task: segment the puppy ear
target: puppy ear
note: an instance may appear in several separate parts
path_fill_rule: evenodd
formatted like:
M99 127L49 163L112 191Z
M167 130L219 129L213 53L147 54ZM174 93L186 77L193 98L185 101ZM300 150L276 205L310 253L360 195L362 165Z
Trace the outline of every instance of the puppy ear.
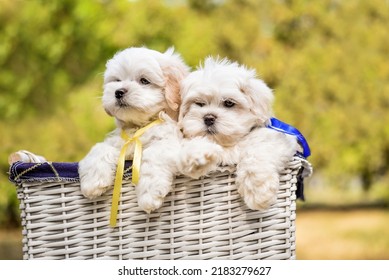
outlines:
M257 117L260 122L262 126L267 120L273 116L272 107L273 102L274 98L272 91L262 80L255 78L251 78L241 85L240 89L243 93L247 95L253 105L251 110Z
M178 117L178 122L180 123L187 113L189 109L190 105L188 102L185 102L181 104Z
M181 77L177 77L177 73L173 73L169 71L171 70L164 69L164 73L166 73L165 80L166 78L165 87L165 98L170 109L178 112L179 107L181 103L180 90L180 80L182 80L183 76Z
M183 61L179 55L175 53L173 48L169 48L163 55L167 58L160 64L165 77L165 97L169 110L166 111L168 115L175 120L177 120L179 108L181 104L180 87L180 82L187 76L189 72L189 68Z

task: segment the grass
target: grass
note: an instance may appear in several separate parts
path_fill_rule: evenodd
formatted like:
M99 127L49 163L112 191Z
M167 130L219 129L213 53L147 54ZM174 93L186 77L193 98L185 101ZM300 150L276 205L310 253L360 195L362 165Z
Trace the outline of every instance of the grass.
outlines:
M0 260L17 260L22 259L22 236L21 229L12 229L10 230L0 229Z
M389 210L363 210L341 211L329 211L317 210L315 211L297 210L297 230L296 234L297 242L297 259L304 260L339 260L382 259L389 260ZM0 259L22 259L21 229L14 229L12 230L0 230Z
M297 255L298 259L334 260L349 259L347 260L370 259L382 259L389 260L389 210L354 210L352 211L301 211L297 213L296 237Z

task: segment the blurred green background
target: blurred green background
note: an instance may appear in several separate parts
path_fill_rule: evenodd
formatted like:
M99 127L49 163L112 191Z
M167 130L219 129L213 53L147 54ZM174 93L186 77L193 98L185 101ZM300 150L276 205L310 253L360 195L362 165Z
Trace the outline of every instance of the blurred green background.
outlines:
M297 217L297 257L303 259L389 259L389 33L389 0L326 0L320 1L298 0L172 0L118 1L106 0L0 0L0 259L21 258L18 203L14 185L8 182L8 155L18 150L25 149L44 156L51 161L79 161L96 142L102 141L107 133L114 128L113 119L107 116L101 106L102 75L106 61L117 51L132 46L145 46L162 51L173 45L193 69L208 55L226 56L256 69L260 76L276 92L275 111L278 118L297 127L308 138L313 154L309 159L314 167L314 176L306 181L306 202L300 202Z

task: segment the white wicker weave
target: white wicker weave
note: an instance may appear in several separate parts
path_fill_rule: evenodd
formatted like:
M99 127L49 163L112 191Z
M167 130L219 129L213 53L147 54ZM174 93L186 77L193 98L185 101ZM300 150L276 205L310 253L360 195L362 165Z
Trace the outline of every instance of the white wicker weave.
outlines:
M23 232L23 247L24 259L206 259L295 259L296 177L302 165L302 159L295 157L282 174L277 202L267 211L252 211L245 206L235 187L233 170L221 170L199 180L195 180L184 177L176 177L174 185L174 191L168 195L162 208L149 215L138 209L135 191L128 179L123 184L118 216L118 223L114 229L109 226L112 191L92 201L84 198L80 192L79 183L61 182L49 183L45 182L33 183L23 182L18 185L18 196L20 203Z

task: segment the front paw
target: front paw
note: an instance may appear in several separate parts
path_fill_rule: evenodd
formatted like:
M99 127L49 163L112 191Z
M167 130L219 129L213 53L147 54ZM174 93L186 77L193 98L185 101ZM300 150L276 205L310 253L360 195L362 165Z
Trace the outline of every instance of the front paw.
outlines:
M140 208L144 211L149 214L153 211L157 210L158 209L163 205L164 199L169 192L170 192L171 186L172 185L161 186L163 185L156 183L158 184L153 184L152 187L145 187L140 184L137 186L138 198L138 204Z
M275 203L277 198L277 193L279 185L279 176L277 172L263 172L259 171L239 170L237 172L236 182L238 189L239 193L248 207L253 210L259 210L263 211L269 209L271 205Z
M162 197L155 196L149 193L148 193L141 195L138 199L138 206L144 211L149 214L153 211L154 211L160 208L162 205L164 201L164 198Z
M113 185L114 181L114 173L110 167L104 167L97 163L93 164L95 165L90 165L86 164L81 161L79 164L79 172L80 180L81 192L86 198L93 199L101 195L106 192L109 187Z
M220 163L220 158L223 151L221 147L213 143L204 143L201 145L195 145L183 152L183 153L180 159L179 168L180 173L192 178L196 179L202 176L206 175L212 171L216 170Z

